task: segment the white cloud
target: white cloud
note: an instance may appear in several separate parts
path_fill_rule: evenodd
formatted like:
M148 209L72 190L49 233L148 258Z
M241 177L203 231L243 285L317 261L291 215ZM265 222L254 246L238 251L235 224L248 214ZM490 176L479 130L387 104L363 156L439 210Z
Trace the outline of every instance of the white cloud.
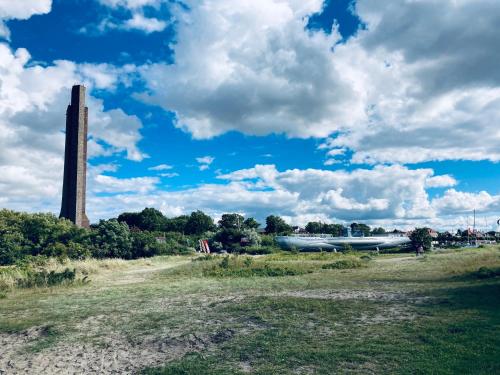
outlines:
M173 168L171 165L164 164L160 164L160 165L149 167L148 170L155 171L160 171L169 170Z
M146 6L157 7L164 1L162 0L98 0L101 4L113 8L118 8L123 7L121 8L136 9L141 8Z
M321 9L322 1L316 0L300 1L277 1L251 0L241 1L236 8L230 1L215 1L208 0L201 2L188 2L189 12L178 12L177 41L175 47L176 65L156 64L143 67L143 75L154 95L143 98L177 112L177 126L191 133L196 138L208 138L232 130L238 130L248 134L268 134L274 132L283 132L292 136L305 137L312 136L323 137L348 124L352 124L365 118L357 98L364 94L342 77L332 58L331 49L340 38L338 34L311 33L305 30L307 15Z
M342 163L342 161L337 159L327 159L324 163L325 166L329 166Z
M91 192L96 193L123 193L127 192L138 193L147 193L155 189L155 185L159 182L159 178L153 177L120 178L119 178L100 174L99 175L93 176Z
M171 23L170 16L165 20L160 19L166 15L162 10L162 5L169 6L169 0L98 0L100 4L108 8L110 13L104 15L98 22L86 25L78 31L85 34L101 34L111 30L137 30L149 34L155 32L161 32ZM148 14L154 13L157 16L145 16L145 10L149 10ZM123 14L124 10L129 18L123 19Z
M470 213L474 210L481 212L500 212L500 195L490 195L487 191L482 191L478 193L462 192L456 191L454 188L446 191L443 197L437 198L432 202L434 207L442 213L449 213L462 214L466 212Z
M494 222L492 218L500 212L500 198L484 192L476 193L467 193L449 190L441 197L430 199L426 189L442 176L434 176L431 169L411 169L401 166L379 166L372 169L360 169L352 171L335 171L312 169L278 171L274 165L257 165L253 168L239 170L219 176L220 184L203 184L197 187L172 191L154 190L147 193L122 194L93 198L89 202L88 212L94 217L104 217L115 216L126 210L140 210L147 206L157 207L169 215L179 215L200 209L215 217L227 212L239 212L255 217L262 222L269 214L276 214L285 218L290 224L305 225L308 221L319 220L326 222L344 222L361 221L371 225L382 225L388 228L412 228L416 226L428 225L440 229L450 229L465 228L474 208L481 214L481 220L488 219L489 229ZM450 176L443 175L443 181L449 180Z
M17 19L24 20L28 19L33 15L50 13L53 0L0 0L0 38L10 39L10 31L4 22L13 19Z
M170 172L172 173L160 173L159 176L167 178L171 178L179 176L179 174L175 172Z
M215 159L214 157L210 156L203 156L205 157L200 157L196 158L196 160L199 164L199 170L201 171L209 169L210 165L212 164Z
M167 27L167 23L158 19L153 17L149 18L142 15L143 14L135 13L132 18L125 21L123 27L124 29L129 30L140 30L148 34L154 32L158 32L162 31Z
M442 175L438 176L434 176L427 178L426 182L426 186L428 187L432 187L436 188L441 187L449 187L454 186L458 183L454 177L449 175Z
M332 156L332 157L336 156L340 156L344 154L346 150L342 148L338 149L332 149L327 152L327 156Z

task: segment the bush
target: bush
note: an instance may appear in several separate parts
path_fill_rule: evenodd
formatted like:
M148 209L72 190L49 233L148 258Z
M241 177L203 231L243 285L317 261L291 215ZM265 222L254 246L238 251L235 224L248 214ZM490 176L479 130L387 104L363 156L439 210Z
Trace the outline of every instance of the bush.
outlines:
M354 252L354 250L352 246L348 243L345 243L343 246L342 252L346 254Z
M366 265L365 264L362 260L361 260L357 258L353 258L349 259L344 259L336 261L335 262L326 264L321 267L324 269L351 269L360 268Z
M265 247L276 247L276 244L275 237L271 235L261 235L261 245Z
M124 222L119 222L115 219L109 220L101 220L96 227L92 237L92 241L95 247L93 254L96 258L105 258L107 257L114 258L133 259L133 242L128 225Z
M89 239L90 231L76 226L68 220L58 218L52 214L31 214L16 212L8 210L0 210L0 265L11 265L19 261L28 256L37 256L42 255L49 256L82 258L89 256Z
M49 287L64 284L66 285L71 284L75 281L76 274L76 270L70 270L68 268L61 272L52 271L48 272L46 270L38 271L31 271L27 272L26 277L18 280L17 282L17 286L22 288L43 287Z

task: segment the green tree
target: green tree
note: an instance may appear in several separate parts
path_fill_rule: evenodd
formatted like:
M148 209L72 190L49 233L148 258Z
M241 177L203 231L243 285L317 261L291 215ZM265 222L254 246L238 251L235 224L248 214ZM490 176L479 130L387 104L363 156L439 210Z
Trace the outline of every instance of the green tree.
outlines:
M186 227L190 217L189 215L182 215L180 216L168 219L167 220L165 231L169 232L186 233Z
M309 233L313 234L322 233L323 227L322 223L320 222L310 222L305 226L305 230Z
M416 251L420 245L421 246L426 250L430 249L432 245L432 237L431 237L429 232L429 228L415 228L415 230L410 234L410 238L412 245L412 246Z
M381 227L377 227L379 228L375 228L370 232L374 235L381 235L386 233L385 229Z
M235 213L230 213L232 214L223 214L221 218L218 223L220 228L223 229L238 229L238 230L242 229L245 220L243 216L239 214Z
M340 224L323 224L323 233L330 234L337 237L340 236L342 236L344 231L344 226Z
M115 218L110 220L101 220L96 227L92 237L92 241L94 246L94 255L98 258L104 258L108 257L115 258L131 259L133 256L132 250L133 242L128 225L123 222L118 222Z
M164 231L167 223L167 219L162 213L162 212L154 208L146 208L139 214L139 227L141 230L154 231Z
M246 221L243 222L243 226L248 229L256 229L260 227L260 223L256 221L253 217L250 217L244 220Z
M212 218L201 211L199 209L198 211L192 212L186 224L185 229L186 234L194 234L198 235L208 231L211 231L215 229L215 225Z
M267 234L287 234L291 233L292 229L291 226L286 223L281 217L273 215L271 215L266 218L266 227L265 229Z
M118 216L118 222L124 222L131 228L135 227L143 231L165 231L167 224L167 219L162 213L162 212L154 208L146 208L138 213L133 213L127 212L123 213Z
M117 219L120 222L126 222L130 229L131 228L138 228L142 230L140 227L141 227L141 214L138 212L125 212L121 214L120 214Z
M350 225L353 233L360 233L364 236L369 236L371 231L370 227L365 224L359 223L353 223Z

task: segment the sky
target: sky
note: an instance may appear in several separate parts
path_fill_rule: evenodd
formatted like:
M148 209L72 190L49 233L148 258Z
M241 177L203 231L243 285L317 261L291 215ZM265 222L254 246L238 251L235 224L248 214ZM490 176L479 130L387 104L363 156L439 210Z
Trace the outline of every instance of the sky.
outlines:
M495 0L113 0L0 0L0 207L31 212L48 211L58 214L60 209L64 155L65 112L72 84L86 84L89 113L89 167L87 179L87 213L92 222L116 216L122 212L154 207L170 217L200 209L218 219L223 213L236 212L264 221L269 214L279 215L292 225L303 225L310 221L349 223L355 221L375 226L406 229L421 226L452 230L471 226L474 209L478 229L498 229L496 222L500 217L500 48L500 4Z

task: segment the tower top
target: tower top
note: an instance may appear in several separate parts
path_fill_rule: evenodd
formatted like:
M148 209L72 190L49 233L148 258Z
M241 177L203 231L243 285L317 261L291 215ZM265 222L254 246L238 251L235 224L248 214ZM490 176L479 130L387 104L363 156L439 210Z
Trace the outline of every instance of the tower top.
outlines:
M71 96L71 105L78 106L85 106L85 101L86 87L83 85L75 85L72 87Z

